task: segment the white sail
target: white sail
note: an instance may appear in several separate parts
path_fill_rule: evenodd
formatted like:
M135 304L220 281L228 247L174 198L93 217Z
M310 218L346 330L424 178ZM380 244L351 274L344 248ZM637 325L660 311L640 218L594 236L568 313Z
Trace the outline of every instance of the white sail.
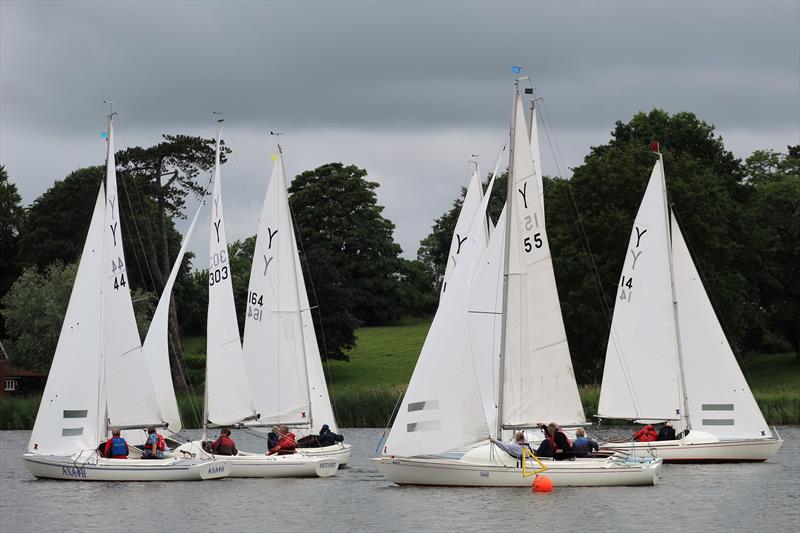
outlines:
M541 162L540 148L538 130L537 106L534 104L531 108L530 141L531 151L534 163L534 168L537 181L540 201L542 205L542 220L544 223L544 201L543 178L543 174Z
M102 351L106 383L108 420L110 427L141 427L160 424L162 421L151 378L142 350L131 298L130 289L123 248L123 240L119 209L113 139L113 126L109 118L106 184L106 198L103 257L103 338Z
M460 257L460 252L462 245L468 234L475 216L479 209L483 198L483 190L480 178L480 172L477 163L470 179L464 199L456 223L451 241L441 292L445 291L452 272Z
M296 278L298 282L298 290L300 301L300 312L301 326L303 331L310 401L311 422L310 433L318 433L322 426L327 424L333 433L338 431L330 399L321 359L305 284L299 257L295 248L295 258Z
M105 190L101 184L58 341L28 446L28 452L58 455L69 455L80 450L94 449L105 433L105 417L105 393L102 389L102 372L100 348L102 329L102 310L101 295L103 232L105 217Z
M439 306L425 341L384 450L387 455L411 456L440 453L476 443L488 437L487 421L477 372L481 371L471 353L468 313L470 284L477 263L487 244L486 209L490 192L489 190L477 209L469 219L469 230L458 251L458 259L450 275L447 290L442 292ZM467 216L463 208L459 218Z
M666 220L666 203L663 170L661 164L656 162L633 226L620 281L617 286L615 306L606 354L598 415L607 418L636 419L682 419L682 399L678 351L669 268L669 231Z
M499 369L502 331L503 279L506 215L505 208L498 219L496 228L490 236L488 245L484 250L473 275L469 290L468 324L470 340L470 350L477 374L485 415L490 429L497 427L497 416Z
M276 157L260 217L249 285L244 338L244 352L250 384L262 423L270 424L279 422L293 424L310 423L310 404L305 347L306 342L301 314L298 262L292 219L289 207L283 166L282 153Z
M528 426L549 420L557 420L560 424L581 423L585 420L570 357L555 280L536 173L526 126L521 95L516 93L512 146L513 152L512 176L507 203L509 228L508 235L507 298L505 302L505 332L503 361L502 422L503 426Z
M182 426L170 368L169 355L169 310L172 291L190 240L201 211L205 203L205 196L194 216L187 232L183 238L181 247L174 261L172 269L166 282L152 319L142 348L151 376L162 418L171 432L176 433L182 431Z
M222 195L220 163L221 126L218 131L212 193L209 257L209 293L207 331L206 396L207 422L219 425L227 425L238 423L255 415L246 373L232 288L232 277L225 228Z
M721 438L751 438L772 437L771 432L741 371L701 281L677 222L673 216L672 223L672 241L674 272L686 386L692 428L705 431Z

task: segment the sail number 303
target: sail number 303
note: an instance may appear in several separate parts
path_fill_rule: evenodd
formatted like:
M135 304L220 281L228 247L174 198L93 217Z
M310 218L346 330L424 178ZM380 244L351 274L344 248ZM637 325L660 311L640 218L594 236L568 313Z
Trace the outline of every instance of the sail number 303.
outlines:
M229 269L227 265L227 252L222 251L214 254L209 258L209 286L212 286L220 282L229 278Z

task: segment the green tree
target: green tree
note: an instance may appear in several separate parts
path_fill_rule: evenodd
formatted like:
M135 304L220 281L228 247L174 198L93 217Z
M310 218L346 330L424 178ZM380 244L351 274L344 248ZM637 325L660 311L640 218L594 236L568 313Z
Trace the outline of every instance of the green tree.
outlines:
M331 261L330 266L340 275L351 295L354 315L361 321L370 325L387 323L399 317L398 305L400 282L398 278L400 247L393 239L394 224L382 215L383 207L378 204L376 191L379 184L366 180L367 171L353 165L345 166L341 163L330 163L298 175L290 186L290 203L302 243L307 248L327 250ZM325 277L314 281L318 288L334 281ZM324 314L328 311L321 307L320 312Z
M22 273L2 299L2 314L6 322L7 338L4 344L15 365L44 372L48 371L54 354L77 271L77 263L66 265L57 260L41 271L34 267L25 268ZM131 295L138 305L134 307L140 335L145 335L154 307L153 303L155 299L153 294L137 289Z
M25 213L16 185L10 182L4 166L0 165L0 298L5 294L19 274L21 268L17 253L19 244L20 232L25 219ZM0 315L0 339L5 335L4 321Z
M800 146L788 146L787 155L768 150L754 152L746 161L745 165L748 181L754 189L752 205L755 216L754 231L759 231L761 238L758 248L758 256L762 258L762 268L752 272L748 279L756 282L758 289L758 308L761 313L759 323L762 327L760 338L756 339L764 350L793 350L800 362L800 290L795 279L800 258Z

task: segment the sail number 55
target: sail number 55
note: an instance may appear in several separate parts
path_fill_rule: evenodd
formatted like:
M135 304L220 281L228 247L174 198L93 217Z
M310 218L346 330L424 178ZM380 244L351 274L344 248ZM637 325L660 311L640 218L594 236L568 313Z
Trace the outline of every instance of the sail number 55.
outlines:
M523 241L525 252L530 253L534 247L538 249L543 246L543 242L541 238L541 233L537 233L533 235L533 244L531 244L531 237L525 237Z

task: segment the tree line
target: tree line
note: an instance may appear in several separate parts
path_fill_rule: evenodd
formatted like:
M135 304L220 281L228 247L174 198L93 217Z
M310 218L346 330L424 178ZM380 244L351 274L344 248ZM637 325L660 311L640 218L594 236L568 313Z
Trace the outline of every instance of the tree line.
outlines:
M733 157L713 128L690 113L670 114L656 109L616 123L608 143L592 148L570 178L544 177L546 218L563 315L578 381L593 382L601 376L609 323L630 229L654 161L648 145L658 139L664 152L670 200L728 338L739 353L800 350L800 292L793 278L800 260L800 146L789 146L786 153L759 150L743 161ZM464 193L434 223L430 234L421 241L416 260L405 260L393 236L394 224L383 215L377 196L378 184L369 180L366 169L335 162L301 173L292 180L288 193L322 357L346 359L346 353L357 341L354 331L359 325L386 325L406 316L428 316L434 312L453 230ZM101 165L73 171L25 208L5 169L0 168L0 337L11 356L23 366L46 371L54 349L98 186L105 173ZM161 143L149 148L132 147L117 154L122 224L137 317L144 331L181 241L174 222L184 216L188 198L201 195L213 160L213 139L166 134ZM206 334L207 270L190 253L185 259L175 288L170 325L174 374L182 373L181 336ZM241 326L255 240L252 236L229 246L235 295ZM495 221L504 203L505 174L495 186L488 213Z

